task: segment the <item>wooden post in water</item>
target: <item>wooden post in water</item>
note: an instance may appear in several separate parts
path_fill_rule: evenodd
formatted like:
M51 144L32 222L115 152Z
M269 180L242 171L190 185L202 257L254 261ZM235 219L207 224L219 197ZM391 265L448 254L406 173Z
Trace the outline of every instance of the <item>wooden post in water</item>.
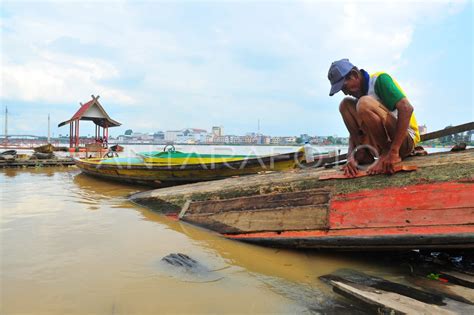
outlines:
M4 137L5 135L4 142L5 148L8 144L8 109L6 105L5 110L5 130Z
M48 112L48 134L47 143L50 144L50 115Z

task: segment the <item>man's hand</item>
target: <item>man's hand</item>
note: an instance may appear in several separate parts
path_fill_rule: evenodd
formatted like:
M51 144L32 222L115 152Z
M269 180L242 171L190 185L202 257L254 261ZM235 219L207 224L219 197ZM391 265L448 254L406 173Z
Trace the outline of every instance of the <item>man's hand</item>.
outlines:
M391 152L381 155L377 162L368 169L367 172L369 175L380 174L392 174L395 172L394 169L394 165L397 163L401 162L401 159L398 152L392 152L391 150Z
M343 166L343 170L345 175L351 177L355 177L357 174L358 173L357 162L354 158L350 158L347 160L347 164Z

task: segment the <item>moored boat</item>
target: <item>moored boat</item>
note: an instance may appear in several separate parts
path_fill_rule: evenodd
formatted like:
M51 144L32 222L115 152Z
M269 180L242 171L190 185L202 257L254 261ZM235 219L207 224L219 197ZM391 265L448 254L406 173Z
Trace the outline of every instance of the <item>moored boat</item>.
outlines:
M103 152L107 152L108 150L104 145L103 143L89 143L85 145L85 148L86 152L97 152L101 153Z
M38 152L34 152L30 157L30 159L39 159L43 160L48 159L53 159L55 156L53 152L48 153Z
M84 173L112 180L156 186L164 186L213 180L234 176L253 174L264 171L279 171L292 169L302 161L304 154L301 150L296 152L262 157L239 155L228 155L185 153L177 151L139 153L137 157L126 157L75 159L75 163Z
M114 152L122 152L124 151L124 147L117 144L110 146L110 150Z
M33 148L34 152L42 153L46 153L46 154L55 152L60 151L67 152L69 148L65 147L57 147L49 143L48 144L40 146Z
M36 147L33 149L35 152L42 153L46 154L51 153L55 151L54 146L51 144L50 143Z
M15 150L8 150L0 153L0 160L6 160L8 161L15 160L17 156L17 151Z
M203 227L221 234L227 238L274 247L351 249L352 250L418 248L474 248L474 157L474 148L457 153L447 152L406 159L403 164L418 168L413 172L396 174L392 176L380 175L348 179L319 180L339 172L334 170L310 169L302 170L286 175L272 174L242 178L232 178L222 181L183 186L177 192L166 188L137 194L131 197L133 201L169 215L178 215L181 220Z
M291 195L285 199L286 207L277 202L272 210L268 205L261 209L256 208L257 202L251 201L254 209L245 211L239 210L235 214L227 213L221 209L219 213L204 221L204 226L220 226L214 229L229 238L269 246L303 248L375 249L422 248L474 248L474 181L413 185L344 194L335 194L331 196L331 191L319 190L306 192L304 200L291 199ZM257 217L263 215L272 219L260 220ZM258 221L265 222L266 226L258 225ZM320 198L320 202L315 202L310 199ZM199 219L203 220L203 214L199 214ZM305 201L301 207L301 201Z

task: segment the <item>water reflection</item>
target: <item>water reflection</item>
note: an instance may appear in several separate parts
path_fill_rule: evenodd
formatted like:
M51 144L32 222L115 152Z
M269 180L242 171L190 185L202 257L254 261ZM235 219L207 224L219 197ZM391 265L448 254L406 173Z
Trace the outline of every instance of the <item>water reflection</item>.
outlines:
M28 174L33 176L36 175L49 177L53 177L54 175L58 173L68 172L72 169L66 168L57 168L43 167L39 167L37 168L8 168L2 169L2 174L6 176L7 177L13 178L19 175L24 174Z
M143 191L150 188L149 187L143 186L124 184L117 181L109 181L93 177L82 173L79 173L73 176L73 182L81 193L92 198L97 199L104 198L109 199L118 198L118 200L122 201L130 195L134 193Z

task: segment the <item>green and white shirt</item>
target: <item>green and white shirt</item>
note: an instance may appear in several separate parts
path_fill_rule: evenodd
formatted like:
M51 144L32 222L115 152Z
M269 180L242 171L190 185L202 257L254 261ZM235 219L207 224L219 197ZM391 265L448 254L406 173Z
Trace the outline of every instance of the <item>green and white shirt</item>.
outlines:
M396 81L391 78L391 76L383 72L378 72L371 75L368 81L368 86L367 95L374 97L376 99L386 107L394 117L398 118L398 112L395 105L402 99L406 97L403 91ZM415 145L420 141L420 136L416 119L414 113L412 113L410 120L408 131L409 134L413 140Z

